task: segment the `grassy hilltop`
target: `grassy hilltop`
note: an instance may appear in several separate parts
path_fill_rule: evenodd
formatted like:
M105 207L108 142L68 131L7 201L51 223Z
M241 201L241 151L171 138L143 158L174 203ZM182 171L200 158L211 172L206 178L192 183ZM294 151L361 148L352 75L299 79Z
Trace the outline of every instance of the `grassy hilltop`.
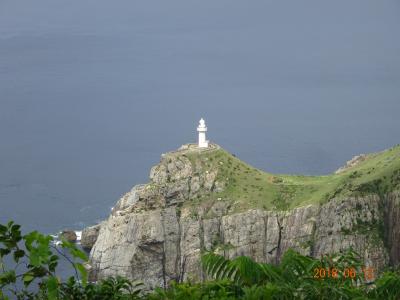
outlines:
M230 200L235 202L235 211L241 211L249 208L276 209L283 210L305 205L325 202L335 197L364 195L373 193L382 195L395 189L400 186L400 145L382 152L366 155L363 160L359 162L354 166L349 167L336 174L332 174L324 176L280 175L273 174L262 171L247 164L221 148L208 151L189 151L181 155L186 157L195 165L206 172L217 169L218 171L217 180L225 184L225 189L221 192L212 193L193 200L194 202L207 199L212 200Z

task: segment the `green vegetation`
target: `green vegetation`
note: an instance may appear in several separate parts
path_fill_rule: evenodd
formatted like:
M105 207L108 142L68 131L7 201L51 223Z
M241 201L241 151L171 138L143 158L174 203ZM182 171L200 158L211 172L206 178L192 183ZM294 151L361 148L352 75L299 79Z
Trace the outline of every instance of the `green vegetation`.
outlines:
M227 280L234 283L239 289L229 289L235 291L234 297L225 299L354 299L400 299L400 274L395 272L386 272L379 279L375 280L373 271L363 266L358 254L351 250L341 255L333 255L325 256L319 259L303 256L289 249L283 256L280 264L276 266L268 264L255 262L247 257L238 257L232 260L227 259L222 256L211 253L206 254L201 258L207 274L216 280Z
M11 221L5 225L0 225L0 300L11 299L102 299L135 299L141 290L141 284L133 283L126 279L120 277L103 280L95 284L88 282L88 275L84 265L88 259L85 253L80 250L73 244L63 240L58 248L53 243L53 237L44 235L36 231L31 232L23 236L21 232L20 226ZM75 275L64 282L57 276L57 267L60 257L65 259L70 263ZM5 264L6 259L13 261Z
M394 190L400 186L400 145L379 153L367 155L366 159L355 166L347 169L340 173L323 176L275 175L259 170L245 163L223 149L219 149L202 152L192 151L184 154L191 162L194 167L201 166L201 170L206 171L218 170L217 181L225 186L224 191L209 194L201 199L192 199L196 202L215 200L232 201L235 211L243 211L250 208L273 209L283 210L305 205L326 202L335 197L356 196L362 196L368 194L377 194L381 196L386 193Z
M201 283L177 283L171 282L168 288L145 292L142 284L132 282L123 278L109 278L96 282L89 282L83 264L88 258L72 244L63 241L60 248L66 250L66 253L51 245L52 237L43 235L35 231L22 236L20 226L10 222L6 225L0 225L0 299L55 299L76 300L85 299L89 300L130 299L156 300L179 299L241 299L245 300L260 299L400 299L400 271L387 271L376 279L374 274L367 270L360 260L359 255L351 250L344 254L325 256L319 259L303 256L291 250L284 254L279 265L273 265L255 262L247 257L240 257L230 260L213 253L205 253L202 257L202 264L209 279ZM56 270L60 256L68 259L76 275L63 282L57 275ZM4 264L4 258L13 258L14 264Z

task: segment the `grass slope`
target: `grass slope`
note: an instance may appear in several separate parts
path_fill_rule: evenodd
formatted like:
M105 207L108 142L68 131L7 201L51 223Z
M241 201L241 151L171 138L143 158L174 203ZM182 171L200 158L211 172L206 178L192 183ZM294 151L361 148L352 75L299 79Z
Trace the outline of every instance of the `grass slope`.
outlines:
M334 174L323 176L279 175L270 174L255 168L245 163L223 149L201 152L189 152L184 154L194 164L200 165L203 171L218 169L217 181L226 183L224 191L208 195L204 198L212 200L229 200L235 202L235 210L240 211L250 208L277 209L283 210L305 205L325 202L335 197L362 195L374 193L381 195L399 187L400 183L400 145L382 152L368 155L364 161L353 167L346 170L339 174Z

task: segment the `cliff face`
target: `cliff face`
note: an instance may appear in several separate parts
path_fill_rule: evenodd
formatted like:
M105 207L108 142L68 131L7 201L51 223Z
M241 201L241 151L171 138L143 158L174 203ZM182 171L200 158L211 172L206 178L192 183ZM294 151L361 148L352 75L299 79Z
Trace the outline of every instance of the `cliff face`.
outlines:
M213 250L230 258L240 255L247 255L260 262L276 263L287 249L292 248L303 254L318 257L324 254L338 252L352 247L364 257L365 265L380 269L389 264L398 264L400 260L400 193L394 192L378 195L373 193L356 196L341 196L321 202L284 210L255 207L240 210L238 202L229 192L230 187L229 183L220 167L224 162L220 160L205 169L198 157L204 158L208 152L219 151L216 145L213 149L192 155L194 150L187 147L180 151L164 155L160 163L151 170L150 183L136 186L119 200L108 219L101 224L96 241L90 253L92 279L99 279L109 276L121 275L136 280L140 280L150 287L169 285L169 281L200 280L204 277L199 261L202 250ZM279 194L276 199L282 199Z
M390 257L390 263L392 266L396 266L400 265L400 192L396 192L388 195L385 199L385 234L386 242L388 249Z

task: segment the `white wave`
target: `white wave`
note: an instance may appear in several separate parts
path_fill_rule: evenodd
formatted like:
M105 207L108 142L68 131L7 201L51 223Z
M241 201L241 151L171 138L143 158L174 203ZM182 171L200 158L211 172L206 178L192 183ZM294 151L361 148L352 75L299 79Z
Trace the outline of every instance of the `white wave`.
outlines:
M61 243L60 236L62 232L59 232L59 234L53 234L49 235L54 238L53 239L52 244L56 246L59 246ZM77 237L76 243L79 244L80 244L81 241L82 231L75 231L75 233Z
M77 237L77 241L75 242L80 243L82 234L82 231L75 231L75 233Z

